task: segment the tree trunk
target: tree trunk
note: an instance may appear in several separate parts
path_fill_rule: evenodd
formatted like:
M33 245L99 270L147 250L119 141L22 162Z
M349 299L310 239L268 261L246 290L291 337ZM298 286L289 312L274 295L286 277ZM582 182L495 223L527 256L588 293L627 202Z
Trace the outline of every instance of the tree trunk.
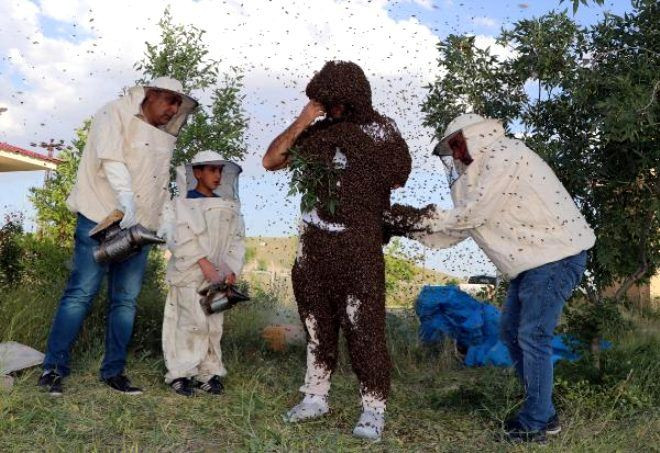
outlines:
M656 214L655 211L651 211L646 220L645 227L641 232L638 249L639 257L639 265L635 272L626 277L619 288L616 292L614 297L617 303L624 297L631 286L636 283L645 276L649 269L647 247L647 243L649 232Z
M601 363L600 359L602 338L599 332L591 340L590 349L593 359L595 368L599 371L601 370ZM602 293L599 289L594 286L585 286L587 294L587 298L592 305L598 306L603 304L602 299Z
M595 368L600 371L601 369L600 355L601 351L601 337L596 335L592 340L590 347L592 355L593 355L594 363Z

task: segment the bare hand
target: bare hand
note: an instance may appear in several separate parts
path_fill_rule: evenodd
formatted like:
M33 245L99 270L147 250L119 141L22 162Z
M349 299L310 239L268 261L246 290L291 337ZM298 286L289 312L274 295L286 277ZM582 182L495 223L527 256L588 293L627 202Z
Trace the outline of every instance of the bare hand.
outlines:
M289 162L289 149L293 146L297 139L316 118L325 114L323 106L320 102L310 101L305 106L297 118L286 130L276 137L269 146L267 151L262 159L262 163L265 169L271 171L278 170L287 166Z
M311 124L315 119L326 114L325 110L322 104L316 101L312 100L305 105L298 118L302 122L307 126Z
M234 273L230 273L230 274L226 276L225 281L226 284L229 285L235 285L236 283L236 276Z
M222 282L222 278L213 264L206 258L201 258L198 262L204 276L205 280L213 284Z

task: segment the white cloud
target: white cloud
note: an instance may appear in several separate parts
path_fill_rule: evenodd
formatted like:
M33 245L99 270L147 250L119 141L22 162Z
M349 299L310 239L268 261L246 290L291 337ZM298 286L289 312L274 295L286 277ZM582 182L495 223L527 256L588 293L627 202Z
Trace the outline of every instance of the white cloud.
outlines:
M39 0L39 6L42 14L53 19L65 22L81 21L89 11L86 7L86 2L80 1L73 1L67 0L63 1L57 0Z
M430 10L431 9L433 8L433 0L412 0L415 4L419 4L418 5Z
M19 135L23 134L24 129L14 116L11 111L7 110L0 113L0 130L8 132L12 134ZM6 105L0 100L0 105Z
M411 3L419 6L425 9L431 10L434 9L435 5L434 4L434 0L390 0L389 3L394 5L401 4L407 4Z
M245 107L250 119L248 134L251 155L246 162L247 171L259 170L259 156L273 137L292 120L305 103L304 88L310 77L329 59L354 60L362 66L372 82L375 103L382 112L395 118L412 149L425 153L432 133L419 125L422 121L419 105L425 94L423 86L435 78L437 71L436 35L414 18L397 21L388 16L385 0L369 1L318 0L311 8L309 2L298 0L251 1L181 0L171 6L176 22L195 25L206 30L205 41L210 45L210 57L222 60L222 67L239 66L245 70ZM133 69L133 63L143 56L145 41L158 42L157 23L165 7L158 0L100 2L92 0L42 0L38 6L27 0L17 0L0 5L0 28L6 31L0 45L0 52L9 56L10 70L24 80L21 95L5 96L12 113L13 122L23 124L23 129L0 128L0 139L24 145L36 139L51 138L70 138L75 127L139 76ZM50 38L40 26L40 17L72 22L79 32L78 43L64 37Z
M492 18L485 16L477 16L472 19L472 23L479 26L490 28L494 28L498 26L499 22L496 20Z
M509 59L514 57L516 53L514 49L509 46L503 46L497 43L495 37L487 35L475 35L475 46L482 49L490 49L491 54L498 56L500 60L504 60Z

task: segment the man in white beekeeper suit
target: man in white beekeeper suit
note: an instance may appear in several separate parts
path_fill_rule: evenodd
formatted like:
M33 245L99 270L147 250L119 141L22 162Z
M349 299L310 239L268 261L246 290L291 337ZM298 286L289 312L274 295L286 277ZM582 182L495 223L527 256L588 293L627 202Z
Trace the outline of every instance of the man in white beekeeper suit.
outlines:
M48 340L43 374L39 380L39 385L46 388L51 395L61 395L62 381L69 373L70 351L106 274L108 278L108 309L104 357L100 371L101 380L115 390L129 394L142 393L124 374L127 350L132 332L136 309L136 299L141 288L149 248L145 247L136 255L117 263L98 264L93 257L93 250L99 243L90 237L90 231L115 210L123 211L123 216L120 225L123 230L139 223L151 230L159 229L162 208L169 195L170 162L178 133L189 115L197 106L197 102L184 94L180 81L160 76L147 85L133 87L122 97L105 105L94 116L79 166L75 184L67 201L68 206L77 216L74 244L73 268L64 293L57 308Z
M178 194L172 202L174 221L169 227L171 240L167 244L173 254L168 264L166 277L170 287L166 301L162 332L163 349L167 371L165 380L178 395L193 396L195 387L211 394L220 394L224 390L221 378L227 374L223 363L220 343L223 330L223 312L206 314L200 304L200 296L197 291L203 284L224 282L233 286L243 266L245 249L244 244L245 229L238 194L238 179L241 169L237 164L224 160L217 152L204 151L197 154L190 164L177 167L177 182Z
M439 155L447 169L454 208L445 210L427 207L421 221L408 230L408 235L432 248L447 248L469 237L473 239L500 271L511 280L501 320L501 335L509 351L525 390L525 400L518 414L504 425L507 438L513 441L543 441L546 435L559 432L560 424L552 402L553 373L551 340L565 301L580 282L586 266L587 251L595 244L595 236L569 194L548 165L521 141L506 137L501 122L474 114L464 114L451 121L433 154ZM394 217L392 223L406 223L405 219Z

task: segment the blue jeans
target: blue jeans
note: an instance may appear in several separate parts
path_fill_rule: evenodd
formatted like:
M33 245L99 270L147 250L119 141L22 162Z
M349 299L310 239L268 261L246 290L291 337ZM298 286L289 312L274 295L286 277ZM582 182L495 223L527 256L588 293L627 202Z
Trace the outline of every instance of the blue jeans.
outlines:
M517 373L523 384L525 391L525 398L522 408L517 416L518 421L529 430L542 430L555 412L552 402L553 370L551 341L564 304L581 280L586 266L587 253L583 251L575 255L528 270L520 274L510 282L501 320L501 336L509 351Z
M47 349L43 366L45 370L54 370L63 376L70 374L70 351L91 308L93 300L98 293L104 276L108 274L108 298L109 302L105 342L105 353L101 368L101 378L108 378L122 373L126 362L127 348L131 338L136 310L136 300L141 288L146 265L149 248L145 246L140 253L121 262L103 265L96 262L93 257L93 249L99 243L88 236L90 231L97 224L78 213L75 234L73 268L64 293L57 308L47 344Z

